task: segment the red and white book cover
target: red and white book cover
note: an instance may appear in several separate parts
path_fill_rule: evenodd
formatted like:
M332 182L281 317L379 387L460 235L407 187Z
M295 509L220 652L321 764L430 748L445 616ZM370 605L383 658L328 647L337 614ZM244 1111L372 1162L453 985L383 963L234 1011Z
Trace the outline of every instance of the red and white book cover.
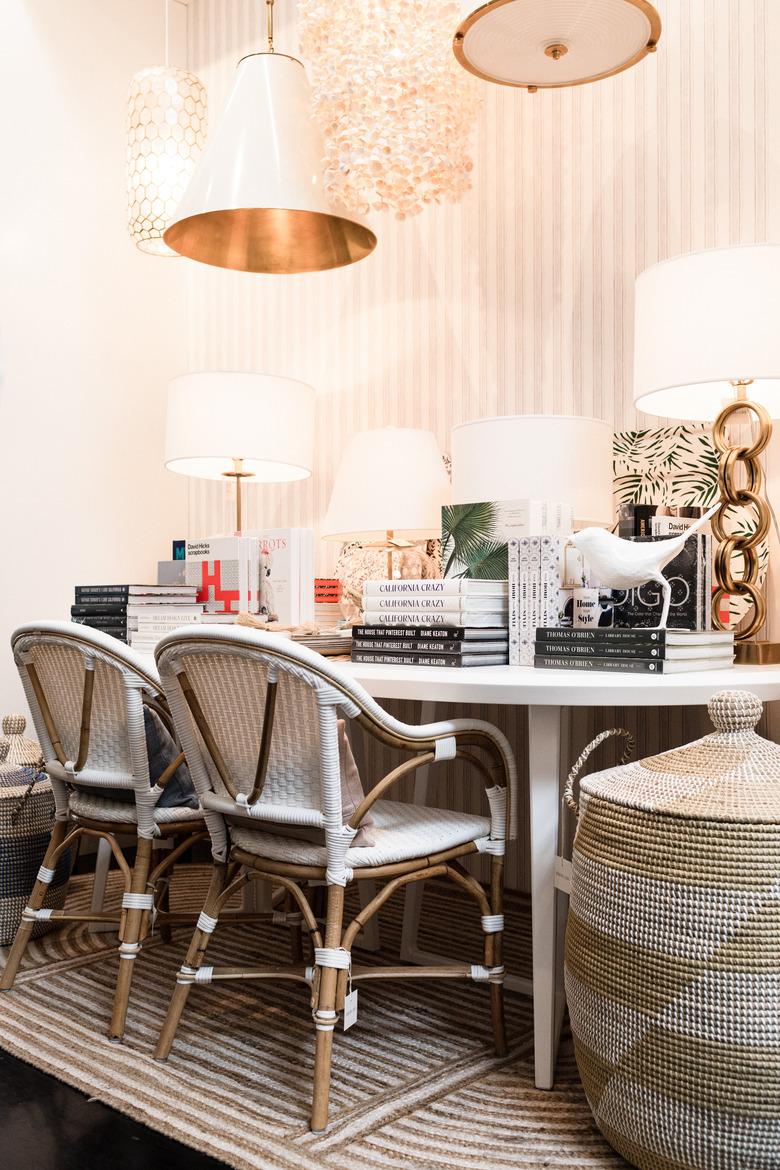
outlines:
M247 537L225 536L186 541L185 579L187 584L198 586L197 601L204 604L206 614L237 614L242 611L258 612L260 596L260 559L257 541Z

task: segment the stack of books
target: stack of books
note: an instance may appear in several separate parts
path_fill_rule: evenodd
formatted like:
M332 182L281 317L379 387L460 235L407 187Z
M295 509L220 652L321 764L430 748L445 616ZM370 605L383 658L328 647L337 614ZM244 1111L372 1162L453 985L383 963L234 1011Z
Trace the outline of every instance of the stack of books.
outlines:
M321 631L331 631L339 628L342 621L341 603L342 597L342 585L339 579L333 578L315 578L314 585L314 622Z
M365 583L363 596L364 624L353 628L352 660L358 662L448 667L464 667L507 664L508 660L508 615L507 581L459 579L426 579L420 580L369 581Z
M645 629L624 629L614 628L594 629L539 627L536 631L534 666L538 668L608 671L624 671L666 674L731 668L734 660L734 636L732 632L711 630Z
M198 600L205 608L208 621L234 621L240 612L258 613L285 626L296 626L314 620L314 539L312 529L289 528L246 531L240 536L210 537L187 541L185 549L184 578L189 585L198 586Z
M165 633L185 623L197 620L204 607L196 602L196 588L183 585L111 584L107 585L81 585L75 587L75 597L71 612L72 621L98 629L144 652L152 651L156 643Z

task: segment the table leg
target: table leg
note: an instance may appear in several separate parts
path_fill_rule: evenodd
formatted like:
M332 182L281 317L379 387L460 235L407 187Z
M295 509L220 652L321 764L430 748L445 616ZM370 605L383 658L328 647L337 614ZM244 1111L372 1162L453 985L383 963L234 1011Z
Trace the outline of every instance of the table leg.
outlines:
M407 884L405 893L400 954L401 961L426 964L437 960L438 956L430 956L418 948L418 937L424 887L424 882L419 881ZM415 774L413 794L413 804L424 806L427 802L430 767L426 766L417 770ZM435 703L424 701L421 705L420 719L421 725L435 722Z
M99 838L95 866L90 909L94 913L101 913L104 907L107 878L112 857L111 848L108 841L103 838ZM116 924L103 922L93 922L88 925L89 934L117 932Z
M557 903L555 877L560 805L561 708L549 706L535 707L528 708L532 926L535 1081L537 1088L553 1088L560 1022L556 993L560 982L559 926L556 914Z

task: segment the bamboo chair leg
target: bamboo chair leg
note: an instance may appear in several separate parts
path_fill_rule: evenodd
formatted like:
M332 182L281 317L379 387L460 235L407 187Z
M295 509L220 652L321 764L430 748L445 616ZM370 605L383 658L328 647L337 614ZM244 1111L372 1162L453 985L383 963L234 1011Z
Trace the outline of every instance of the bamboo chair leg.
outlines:
M291 893L288 891L285 896L285 911L289 914L298 913L301 921L290 923L290 941L291 963L296 964L301 963L303 959L302 932L302 917Z
M150 911L131 907L126 912L119 950L119 966L111 1021L108 1036L111 1041L120 1043L123 1038L135 959L141 948L141 940L144 935ZM134 894L146 894L153 853L153 841L147 838L138 837L136 859L132 874L130 892Z
M491 1018L496 1055L505 1056L508 1050L504 1009L504 983L490 983L490 996ZM493 856L491 860L491 913L496 914L503 914L503 857ZM489 967L502 965L503 931L491 934L485 934L485 965Z
M192 984L177 982L170 1001L167 1014L159 1037L154 1056L156 1061L165 1061L169 1055ZM233 874L229 873L228 866L223 863L215 863L203 911L208 916L217 918L219 913L219 899ZM196 970L201 966L211 935L196 927L191 940L183 965Z
M331 1071L333 1035L336 1022L335 1010L338 970L332 967L322 967L321 972L318 999L314 1014L316 1033L313 1097L310 1128L314 1132L321 1132L327 1127ZM328 892L325 936L324 943L325 948L338 948L341 942L344 901L344 887L328 886Z
M19 925L6 963L0 981L0 990L11 990L21 961L29 943L35 925L33 921L22 920ZM57 851L64 840L69 827L66 821L56 821L46 851L41 868L55 869ZM50 883L37 878L27 904L30 909L37 910L41 908Z

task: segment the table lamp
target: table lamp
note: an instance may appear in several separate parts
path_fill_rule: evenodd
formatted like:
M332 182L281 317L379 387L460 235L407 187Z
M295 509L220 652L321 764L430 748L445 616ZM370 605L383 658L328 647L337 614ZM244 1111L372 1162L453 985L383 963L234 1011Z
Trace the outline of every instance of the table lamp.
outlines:
M488 418L467 422L452 428L452 495L454 504L523 499L532 499L561 501L574 507L575 527L594 525L612 526L614 514L613 495L613 433L611 425L599 419L576 416L530 414Z
M769 532L771 511L763 491L764 473L759 459L772 434L771 418L780 416L780 245L755 245L711 250L685 255L652 266L637 277L635 306L634 401L639 410L676 419L713 421L713 440L720 456L719 479L721 506L711 525L719 543L714 562L716 589L713 599L713 624L726 629L719 615L721 601L727 593L747 598L753 603L750 618L736 633L738 662L780 662L780 644L753 640L766 621L766 601L758 584L759 546ZM749 447L732 442L728 435L729 423L740 415L753 416L758 423L758 437ZM724 518L729 507L744 507L753 513L754 523L743 535L727 533ZM744 569L741 577L733 577L733 554L742 553Z
M441 537L441 506L450 502L450 483L436 438L431 431L409 428L388 427L357 433L351 438L339 466L322 529L322 539L342 542L357 541L369 546L387 550L388 578L392 577L392 550L406 543Z
M168 388L165 464L169 470L190 476L215 480L236 479L236 532L239 536L242 528L241 485L243 479L252 478L257 482L289 482L310 477L313 463L315 392L309 385L283 377L252 373L222 372L201 372L182 375L172 380Z

